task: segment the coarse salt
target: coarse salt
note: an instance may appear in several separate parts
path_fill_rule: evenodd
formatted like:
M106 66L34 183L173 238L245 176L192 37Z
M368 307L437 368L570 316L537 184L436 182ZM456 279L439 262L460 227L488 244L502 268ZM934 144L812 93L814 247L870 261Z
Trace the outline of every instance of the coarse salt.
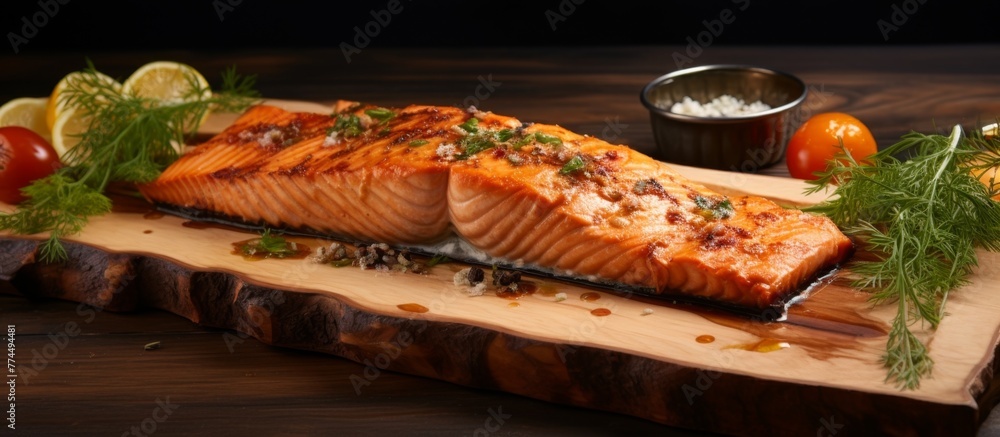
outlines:
M769 110L771 107L759 100L752 103L748 104L743 100L729 95L723 95L703 104L688 97L684 97L682 101L674 103L670 108L671 112L678 114L705 117L728 117L748 115Z
M328 136L326 136L322 145L324 147L331 147L335 145L340 144L341 140L337 131L331 131Z
M455 160L455 156L458 152L456 145L449 143L441 143L436 150L436 155L441 158L447 161Z

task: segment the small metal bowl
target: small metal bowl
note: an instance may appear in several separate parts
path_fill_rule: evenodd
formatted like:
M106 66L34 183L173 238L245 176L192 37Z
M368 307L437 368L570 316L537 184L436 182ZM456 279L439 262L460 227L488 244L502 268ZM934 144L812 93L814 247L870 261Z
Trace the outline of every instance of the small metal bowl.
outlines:
M660 77L645 86L640 95L640 100L650 112L653 133L661 160L677 164L741 172L754 172L782 160L788 139L801 121L800 108L808 93L805 83L793 75L765 68L741 65L709 65L680 70ZM671 112L671 106L687 97L705 104L723 95L729 95L741 99L748 104L760 100L772 109L743 116L719 117L692 116Z

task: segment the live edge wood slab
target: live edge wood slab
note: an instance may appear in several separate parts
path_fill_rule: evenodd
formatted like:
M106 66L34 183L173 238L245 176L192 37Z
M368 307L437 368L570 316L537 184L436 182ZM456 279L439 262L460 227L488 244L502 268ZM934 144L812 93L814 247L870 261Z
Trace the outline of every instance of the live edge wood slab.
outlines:
M777 322L536 277L539 292L513 300L491 294L473 298L451 281L461 263L435 265L427 274L393 273L318 265L305 260L248 260L232 253L232 244L253 237L251 232L220 226L195 225L179 217L157 213L148 205L132 203L91 221L84 232L67 239L68 261L48 264L38 260L39 236L0 235L0 280L12 282L17 293L82 302L107 311L127 312L142 308L160 308L202 325L233 330L233 341L244 333L271 345L328 353L363 363L369 371L351 381L362 390L378 372L391 371L429 377L471 387L499 390L557 403L626 414L677 427L737 435L812 435L827 425L844 423L879 434L973 435L997 399L992 394L1000 316L1000 256L983 252L973 281L950 297L947 316L935 332L922 331L935 364L933 377L924 380L918 390L903 391L886 382L881 360L894 306L871 307L865 294L848 287L847 268L819 281L803 300L791 307L785 320ZM806 204L823 198L804 196L802 182L781 178L675 167L689 177L726 192L762 195L787 204ZM295 102L272 102L297 110L323 111L325 106ZM203 129L215 133L232 119L217 116ZM328 240L293 237L294 241L312 248L329 244ZM611 311L606 317L590 313L598 307Z

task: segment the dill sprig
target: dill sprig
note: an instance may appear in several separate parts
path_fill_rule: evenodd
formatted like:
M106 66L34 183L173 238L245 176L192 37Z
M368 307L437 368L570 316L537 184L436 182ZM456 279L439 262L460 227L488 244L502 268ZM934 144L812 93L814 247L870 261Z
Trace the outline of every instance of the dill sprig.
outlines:
M49 237L41 247L42 260L49 261L65 259L66 252L60 241L64 237L81 232L90 217L111 212L111 200L103 194L110 183L146 183L155 180L163 169L178 158L180 147L209 111L236 112L244 110L257 101L254 76L239 76L232 67L223 74L223 87L214 95L194 77L187 78L190 84L188 93L180 99L168 102L121 93L115 86L102 80L91 62L88 66L77 80L71 80L61 97L67 103L84 111L90 122L79 143L62 157L65 165L50 176L35 181L23 189L28 198L12 213L0 215L0 228L19 234L32 234L49 231Z
M244 244L240 247L240 251L246 256L256 256L262 253L264 257L284 258L297 254L297 248L294 243L289 242L279 234L278 235L272 234L270 229L265 228L260 234L259 238L250 241Z
M836 186L831 199L806 210L827 215L848 233L857 236L860 244L876 259L858 261L849 268L859 276L855 285L872 293L870 300L874 305L894 303L897 308L882 359L888 371L886 380L906 389L918 389L921 378L930 374L934 365L926 345L911 328L915 325L936 329L943 316L949 293L966 282L977 263L976 248L1000 251L1000 204L990 198L998 193L996 184L984 185L978 178L983 172L1000 164L999 143L975 134L967 138L957 125L949 136L908 133L898 142L860 163L844 150L807 192L814 193L830 186Z

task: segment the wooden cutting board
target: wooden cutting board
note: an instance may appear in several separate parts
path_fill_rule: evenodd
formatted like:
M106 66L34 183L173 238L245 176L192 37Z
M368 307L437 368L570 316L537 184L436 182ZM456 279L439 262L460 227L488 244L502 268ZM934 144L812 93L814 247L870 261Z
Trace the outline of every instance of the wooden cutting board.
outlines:
M584 286L541 277L528 277L537 287L536 293L511 300L491 293L473 298L451 278L465 264L447 263L433 267L427 274L387 273L314 264L306 260L248 260L232 253L233 245L257 234L223 226L197 224L155 211L143 202L121 201L112 214L92 219L84 232L69 239L69 261L50 265L35 260L39 238L0 234L0 279L12 281L22 293L84 302L114 312L154 306L204 325L232 329L234 343L247 334L272 345L331 353L366 364L366 373L351 381L359 394L383 371L403 372L481 388L494 389L559 403L623 413L674 426L737 435L832 435L841 429L889 434L943 434L972 435L996 401L991 394L1000 321L1000 256L980 252L980 267L969 285L951 295L944 320L935 332L920 331L935 362L933 377L924 380L918 390L904 391L884 381L886 373L880 362L895 306L871 307L865 294L849 288L845 269L820 281L778 323L707 308ZM804 196L805 183L796 180L675 166L682 174L728 194L746 193L765 196L786 204L809 204L823 199L823 195ZM327 106L310 103L271 101L290 110L329 111ZM228 125L236 116L213 116L202 130L213 134ZM327 240L293 237L293 241L314 248L331 243Z

